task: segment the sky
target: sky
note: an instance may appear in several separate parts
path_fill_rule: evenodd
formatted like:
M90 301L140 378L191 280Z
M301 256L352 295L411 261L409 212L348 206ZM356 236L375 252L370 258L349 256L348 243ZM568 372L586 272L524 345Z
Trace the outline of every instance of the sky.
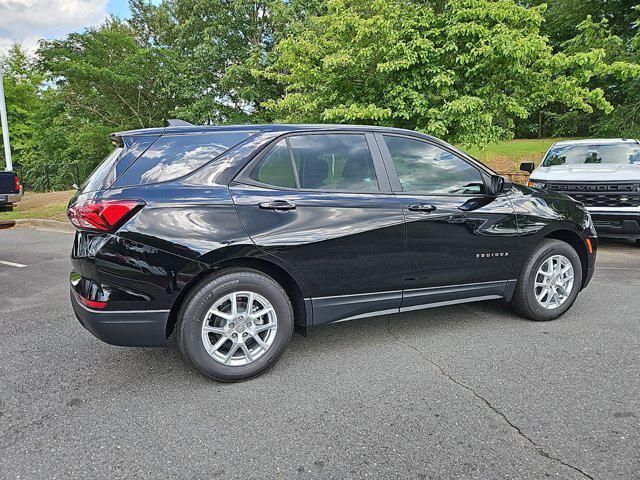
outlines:
M4 52L15 40L30 50L35 50L39 39L44 38L48 39L60 38L73 31L81 31L86 27L98 24L112 14L125 18L129 15L128 0L0 0L0 52Z

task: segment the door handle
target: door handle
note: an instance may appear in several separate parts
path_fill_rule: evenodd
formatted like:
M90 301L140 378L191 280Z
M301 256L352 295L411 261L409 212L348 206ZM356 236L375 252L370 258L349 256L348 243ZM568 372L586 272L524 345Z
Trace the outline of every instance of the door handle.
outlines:
M430 213L436 210L437 208L436 206L428 204L424 204L423 203L419 204L411 205L408 208L409 211L421 212L426 213Z
M296 209L297 205L289 202L285 200L276 200L271 202L263 202L258 204L259 208L269 210L275 210L284 211Z

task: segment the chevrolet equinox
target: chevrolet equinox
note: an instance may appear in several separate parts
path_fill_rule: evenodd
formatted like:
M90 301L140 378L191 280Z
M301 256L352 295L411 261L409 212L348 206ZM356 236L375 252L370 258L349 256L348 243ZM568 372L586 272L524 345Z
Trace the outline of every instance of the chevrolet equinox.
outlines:
M293 333L328 323L468 302L496 299L508 300L518 314L536 321L553 320L567 311L593 275L598 240L589 214L580 203L563 194L513 184L467 154L441 140L413 131L381 127L334 125L260 125L215 127L186 125L168 127L112 133L115 149L96 169L69 204L68 216L77 229L72 250L71 301L80 323L101 341L124 346L161 346L174 336L182 353L206 375L222 381L238 381L263 373L282 355Z

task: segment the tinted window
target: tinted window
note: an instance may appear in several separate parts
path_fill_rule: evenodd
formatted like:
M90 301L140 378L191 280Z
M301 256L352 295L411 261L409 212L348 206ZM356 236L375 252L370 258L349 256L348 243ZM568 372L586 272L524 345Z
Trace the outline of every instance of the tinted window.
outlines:
M455 155L437 146L421 141L401 137L384 135L384 138L397 171L402 189L406 192L417 192L441 194L475 194L484 193L484 186L480 172L468 163Z
M620 143L619 144L595 145L582 144L574 145L564 145L552 147L545 158L543 165L544 167L568 164L640 164L640 146L636 144Z
M379 189L371 155L364 135L358 134L318 134L314 135L303 135L290 137L290 144L300 183L300 188L305 189L336 190L343 191L375 191Z
M98 190L104 188L104 185L108 185L112 183L113 179L106 178L114 172L114 165L122 152L124 148L116 148L101 162L82 185L79 190L83 192L88 192Z
M219 132L204 134L180 135L168 135L160 137L124 174L116 183L116 186L155 183L175 179L185 175L193 171L249 137L253 132L241 131L243 132Z
M259 164L255 167L250 176L251 179L263 183L276 186L296 188L296 183L290 156L286 141L282 140L277 144Z

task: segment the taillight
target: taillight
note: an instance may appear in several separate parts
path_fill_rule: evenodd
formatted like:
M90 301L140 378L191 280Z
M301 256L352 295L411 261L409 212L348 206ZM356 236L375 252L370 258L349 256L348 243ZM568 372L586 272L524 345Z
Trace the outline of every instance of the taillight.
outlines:
M101 309L106 307L108 302L104 301L93 301L85 298L80 295L78 295L78 297L81 303L90 308L94 308Z
M71 222L76 228L108 232L113 231L121 225L143 206L144 202L137 200L89 200L91 201L81 202L69 207L67 214Z
M18 175L16 174L14 174L14 190L17 192L19 192L21 187L20 181Z

